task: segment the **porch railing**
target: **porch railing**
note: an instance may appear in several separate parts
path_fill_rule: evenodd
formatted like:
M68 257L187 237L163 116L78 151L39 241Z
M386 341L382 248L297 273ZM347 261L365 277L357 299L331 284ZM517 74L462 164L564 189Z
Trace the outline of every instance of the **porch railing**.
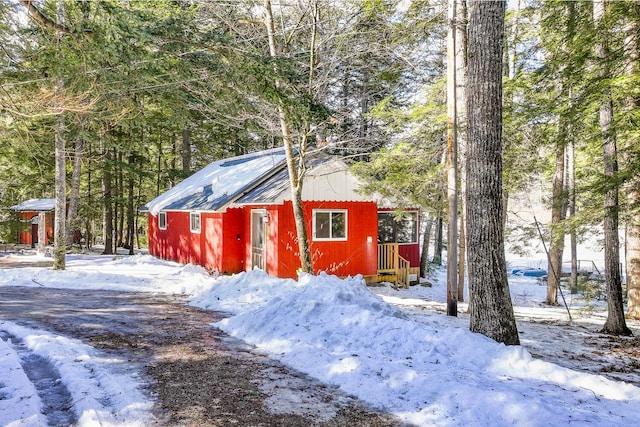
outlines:
M400 286L407 288L409 287L410 273L410 264L408 260L399 255L399 245L396 243L378 244L378 276L389 276L390 281L394 282Z

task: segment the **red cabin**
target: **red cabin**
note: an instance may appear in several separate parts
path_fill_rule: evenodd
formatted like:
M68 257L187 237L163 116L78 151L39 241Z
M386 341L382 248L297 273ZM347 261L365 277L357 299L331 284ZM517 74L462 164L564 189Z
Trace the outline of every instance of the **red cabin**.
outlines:
M148 211L149 253L164 259L201 265L209 270L227 274L259 268L274 276L285 278L296 278L300 263L284 149L279 148L216 161L212 163L147 204L143 209ZM383 278L408 283L410 274L416 275L419 265L418 222L417 210L410 211L399 221L391 214L392 208L379 208L376 199L358 193L359 182L349 171L346 163L326 155L316 155L309 159L303 187L303 208L315 273L322 271L340 276L361 274L373 280ZM404 269L406 278L398 277L397 269Z
M49 240L53 234L53 212L55 208L55 199L31 199L11 207L10 209L18 212L20 220L26 225L18 233L17 239L19 244L31 245L33 248L38 242L38 233L39 227L43 226L45 230L45 245L49 245ZM39 224L44 217L45 224Z

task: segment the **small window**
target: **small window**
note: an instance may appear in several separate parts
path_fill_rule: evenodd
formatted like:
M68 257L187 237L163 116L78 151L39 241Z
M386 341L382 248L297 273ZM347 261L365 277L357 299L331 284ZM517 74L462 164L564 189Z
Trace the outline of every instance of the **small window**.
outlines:
M416 243L418 240L418 212L403 212L401 219L396 219L393 212L378 212L378 239L380 243Z
M190 213L190 228L191 232L196 233L200 233L201 229L201 220L200 213L195 212L191 212L193 213Z
M313 210L313 240L346 240L347 234L347 210Z
M167 228L167 216L166 212L159 212L158 217L158 228L161 230L166 230Z

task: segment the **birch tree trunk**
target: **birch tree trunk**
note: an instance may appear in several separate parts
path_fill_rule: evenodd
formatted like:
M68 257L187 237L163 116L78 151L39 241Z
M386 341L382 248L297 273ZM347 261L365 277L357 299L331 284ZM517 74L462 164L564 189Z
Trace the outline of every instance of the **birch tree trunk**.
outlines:
M457 0L456 19L456 110L457 123L456 132L458 147L459 163L459 175L460 183L459 188L461 207L459 242L458 277L458 301L464 301L464 294L466 255L466 202L465 204L466 182L465 174L466 168L467 120L466 115L466 85L467 63L467 7L466 0Z
M607 293L608 314L602 332L617 335L630 335L631 333L625 322L620 271L619 239L618 232L618 215L619 201L617 184L611 184L604 196L604 218L603 222L604 234L605 277ZM611 97L611 90L607 86L601 95L601 101L599 111L599 121L603 142L603 153L604 175L611 178L609 182L614 182L618 170L616 138L613 127L614 120L613 111L613 103ZM606 64L608 59L607 30L603 24L606 8L604 0L593 0L593 19L598 35L595 52L602 79L608 79L610 73Z
M298 164L296 164L296 155L293 144L293 140L285 105L281 97L278 98L278 113L286 157L286 161L292 198L292 204L297 236L300 262L301 262L301 272L313 273L313 267L310 254L307 231L302 204L302 191L305 171L304 164L305 146L300 147L298 155ZM275 39L275 28L270 0L264 0L266 22L271 58L277 59L279 54ZM277 76L278 72L277 61L274 61L274 70ZM280 87L280 80L276 76L276 87Z
M519 339L507 279L502 220L503 215L502 194L502 67L504 31L505 1L495 1L470 0L469 6L468 41L468 71L467 104L468 126L467 163L467 245L471 312L470 329L507 345L518 345Z
M45 254L46 234L46 212L42 211L38 213L38 238L37 253L41 255Z

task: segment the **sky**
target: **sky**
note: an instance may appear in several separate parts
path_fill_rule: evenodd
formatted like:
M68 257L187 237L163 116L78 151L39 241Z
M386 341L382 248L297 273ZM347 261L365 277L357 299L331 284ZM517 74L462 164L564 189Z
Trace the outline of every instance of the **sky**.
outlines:
M561 339L545 325L519 324L523 345L508 347L469 331L465 304L458 304L462 315L448 318L442 311L445 304L445 271L436 271L431 279L432 287L418 285L406 290L389 286L367 287L360 277L341 279L329 275L301 276L298 281L271 277L259 270L229 276L213 277L200 267L158 260L148 255L117 257L93 255L68 255L66 271L37 268L0 269L0 286L40 286L56 288L106 289L187 295L192 306L227 312L229 317L213 325L250 344L258 351L357 397L408 422L421 426L537 426L560 425L583 426L621 426L640 425L640 393L638 372L626 374L626 381L615 381L570 365L553 364L536 354L556 354L560 361L564 350L552 348L571 339L579 328L568 328ZM35 353L58 368L63 382L71 392L79 425L143 426L150 421L152 404L145 395L143 373L122 367L127 362L113 359L79 341L53 332L26 328L13 322L0 321L0 426L40 426L45 422L39 411L42 402L22 369L21 356ZM567 322L566 309L542 306L546 289L533 278L510 275L511 293L517 315L539 320ZM579 323L596 330L594 323L602 322L602 307L584 313L585 302L573 297L568 301ZM510 266L538 266L535 259L513 259ZM33 261L38 255L14 255L12 259ZM629 323L636 334L640 333L640 323Z

